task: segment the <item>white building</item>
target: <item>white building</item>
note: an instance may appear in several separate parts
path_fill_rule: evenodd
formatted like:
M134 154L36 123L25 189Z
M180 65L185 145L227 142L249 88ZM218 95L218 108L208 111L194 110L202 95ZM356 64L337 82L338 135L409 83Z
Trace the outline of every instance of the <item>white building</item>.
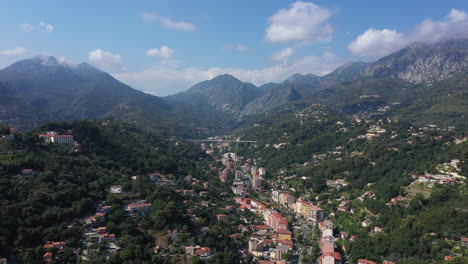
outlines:
M265 176L266 174L266 169L262 167L258 169L258 172L260 176Z
M250 171L252 176L255 176L257 173L257 167L253 166L251 166L251 171Z
M56 132L54 131L50 131L45 134L39 136L40 138L44 138L44 142L46 143L59 144L73 144L74 142L73 136L71 135L60 135Z
M118 194L122 193L122 186L118 185L113 185L115 186L111 186L111 188L109 192L111 193Z

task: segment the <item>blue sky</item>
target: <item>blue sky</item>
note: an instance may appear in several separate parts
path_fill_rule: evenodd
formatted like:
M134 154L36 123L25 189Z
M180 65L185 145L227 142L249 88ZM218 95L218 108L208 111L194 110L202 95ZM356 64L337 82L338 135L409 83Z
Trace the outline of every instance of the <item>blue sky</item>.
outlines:
M281 0L191 1L166 0L154 1L53 1L3 1L0 11L0 68L5 67L15 61L41 54L53 55L67 63L89 62L135 88L150 93L163 96L185 90L195 83L223 73L230 73L242 80L259 85L271 81L279 82L296 72L323 75L349 60L373 61L415 41L430 42L468 34L468 1L322 1L306 2Z

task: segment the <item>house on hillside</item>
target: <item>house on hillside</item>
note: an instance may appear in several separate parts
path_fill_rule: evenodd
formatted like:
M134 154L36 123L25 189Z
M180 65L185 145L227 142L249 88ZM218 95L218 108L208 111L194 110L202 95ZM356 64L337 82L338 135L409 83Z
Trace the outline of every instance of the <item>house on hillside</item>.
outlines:
M72 144L74 143L74 139L72 135L61 135L54 131L49 131L45 134L43 134L38 137L43 138L45 143L52 144Z
M202 258L207 258L211 256L211 249L208 247L203 247L199 249L196 249L193 251L193 255L196 256L198 256Z
M466 247L468 247L468 237L461 237L461 241L463 246Z
M118 185L114 185L113 187L112 185L109 192L114 194L118 194L122 193L122 186Z
M48 241L47 243L46 241L46 245L45 243L43 247L45 249L50 249L55 248L61 250L65 248L67 244L66 242L60 242Z
M22 169L21 172L22 177L25 178L30 178L34 176L35 174L33 170L31 169Z
M126 211L132 214L139 213L145 213L150 211L151 209L152 204L150 203L141 203L137 204L131 204L126 207L125 210Z

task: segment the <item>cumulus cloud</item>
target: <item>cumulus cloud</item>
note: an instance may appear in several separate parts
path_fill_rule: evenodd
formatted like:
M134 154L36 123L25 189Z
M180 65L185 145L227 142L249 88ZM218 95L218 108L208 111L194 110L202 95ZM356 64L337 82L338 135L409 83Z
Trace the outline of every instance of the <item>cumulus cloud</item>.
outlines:
M294 49L290 48L286 48L284 49L279 51L273 54L271 58L273 61L282 62L286 62L290 56L294 55L295 52Z
M19 23L19 28L22 30L26 31L30 31L34 30L34 26L28 23L21 23L20 25Z
M174 21L170 19L151 12L144 12L140 14L142 21L149 22L154 22L158 23L167 28L179 30L183 31L192 32L196 30L196 26L191 23L183 21Z
M289 63L281 63L268 67L257 69L229 68L224 68L214 67L210 68L188 67L169 67L165 65L156 65L139 72L130 72L114 73L113 76L137 89L150 92L160 96L172 94L185 90L196 83L204 80L211 79L221 74L228 73L233 75L243 81L252 83L259 85L269 82L281 82L295 73L307 74L312 73L319 75L323 75L333 70L345 61L332 56L329 51L320 56L306 56Z
M172 49L164 45L165 46L161 46L158 50L158 48L149 49L146 51L146 55L156 57L160 57L165 59L169 59L170 58L174 55L175 51Z
M460 36L468 34L468 15L464 12L456 9L453 9L446 15L444 20L440 21L436 21L429 19L423 21L414 27L414 29L406 33L399 32L393 29L383 29L381 30L370 28L360 35L348 45L348 50L354 55L366 57L378 57L383 56L398 50L413 42L427 42L429 43Z
M265 38L268 42L277 43L300 42L300 43L319 42L324 42L331 41L333 30L329 24L325 24L328 19L332 16L333 11L329 9L321 7L313 3L299 1L290 5L290 9L282 9L268 19L269 26L267 28Z
M54 30L54 26L43 21L40 21L39 26L46 32L52 32Z
M10 49L0 50L0 55L7 56L19 56L27 54L29 52L28 49L25 48L20 46L16 46L15 48Z
M98 49L89 52L88 55L88 60L92 63L101 68L104 70L113 71L119 71L123 70L123 65L121 55L102 50L98 48Z
M408 42L404 34L400 33L395 30L387 29L379 30L372 28L370 28L360 35L350 44L349 44L348 48L354 55L363 56L367 56L378 57L386 55L399 49L405 46Z

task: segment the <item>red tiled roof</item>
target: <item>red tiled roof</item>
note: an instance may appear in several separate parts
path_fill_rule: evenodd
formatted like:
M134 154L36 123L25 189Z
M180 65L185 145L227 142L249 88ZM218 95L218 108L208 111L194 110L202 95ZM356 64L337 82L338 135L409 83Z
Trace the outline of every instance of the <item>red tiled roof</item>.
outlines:
M66 242L58 242L48 241L44 246L44 248L51 248L61 246L63 247L66 246Z
M131 204L130 203L129 208L137 208L148 207L152 205L151 203L148 203L144 204Z
M360 259L359 258L358 263L373 264L377 264L377 262L372 261L364 259Z
M326 252L328 253L323 253L321 257L323 258L329 256L330 256L334 258L339 261L342 261L342 257L340 253L338 252Z

